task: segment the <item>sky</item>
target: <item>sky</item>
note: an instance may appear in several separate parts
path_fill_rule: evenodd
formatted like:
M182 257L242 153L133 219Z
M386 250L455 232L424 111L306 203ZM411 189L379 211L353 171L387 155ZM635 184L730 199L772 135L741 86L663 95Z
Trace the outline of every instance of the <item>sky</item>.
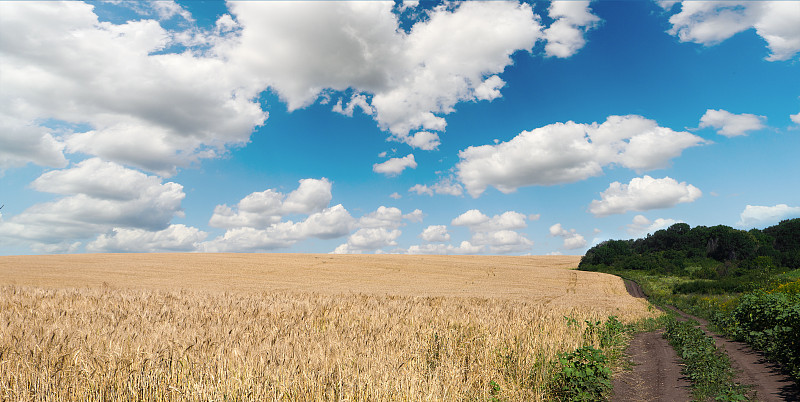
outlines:
M608 1L505 2L165 1L90 2L0 1L0 255L117 252L223 252L580 255L603 240L637 238L679 222L709 226L722 224L742 229L763 228L800 215L800 2Z

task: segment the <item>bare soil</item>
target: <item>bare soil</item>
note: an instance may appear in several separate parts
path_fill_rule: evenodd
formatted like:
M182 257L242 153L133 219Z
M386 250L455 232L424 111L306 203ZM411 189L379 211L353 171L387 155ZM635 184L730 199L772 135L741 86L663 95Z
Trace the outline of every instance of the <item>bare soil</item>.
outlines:
M621 373L614 378L613 385L614 394L611 400L616 402L653 401L690 401L690 382L682 375L679 359L676 353L663 337L663 331L637 333L632 340L627 352L634 366L633 371L628 371Z
M690 399L689 381L681 375L681 365L676 353L664 338L661 331L636 334L632 340L627 352L634 364L633 371L620 373L613 381L614 391L613 401L637 401L660 400L678 401ZM698 322L703 330L715 340L717 347L725 349L731 360L733 368L738 372L736 379L738 383L752 385L757 401L800 401L800 392L796 384L787 376L782 374L778 365L767 361L762 353L754 351L744 343L732 341L713 333L707 329L707 321L687 314L671 306L683 319L692 319ZM625 280L626 289L633 297L645 297L641 287L633 281Z

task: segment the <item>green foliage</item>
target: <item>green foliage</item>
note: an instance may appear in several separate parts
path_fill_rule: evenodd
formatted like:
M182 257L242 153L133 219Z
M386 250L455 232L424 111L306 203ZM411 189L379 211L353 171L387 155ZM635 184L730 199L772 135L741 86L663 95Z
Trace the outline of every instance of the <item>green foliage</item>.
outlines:
M712 398L729 401L746 400L746 387L733 383L734 373L727 355L716 347L713 339L705 335L704 331L697 327L695 322L680 322L672 319L667 322L665 336L681 358L685 365L683 372L691 380L694 394L697 399L704 400Z
M501 390L500 386L493 380L491 380L489 385L490 387L490 397L489 401L494 402L498 402L501 400L499 395Z
M556 399L566 401L591 401L604 400L607 392L611 390L611 370L605 366L606 359L601 350L587 345L570 352L559 355L559 361L561 369L554 377L551 388L552 394Z
M769 357L782 363L796 380L800 381L800 280L800 218L783 221L773 227L744 231L721 225L711 227L677 224L639 239L606 241L590 249L581 261L578 269L614 273L637 281L654 303L675 305L683 310L707 318L725 334L749 342L754 348L765 351ZM704 374L709 370L698 366Z
M694 274L694 279L717 279L723 277L735 277L748 275L753 271L772 272L781 267L800 268L800 218L783 221L778 225L762 230L755 229L744 231L721 225L711 227L699 226L692 228L686 224L680 223L635 240L609 240L589 249L579 265L581 270L606 271L610 269L639 270L658 272L662 274ZM717 261L714 265L709 264L708 260Z
M783 363L794 378L800 381L800 295L791 293L794 287L787 287L788 292L776 292L770 293L759 291L743 295L740 299L727 322L727 327L730 333L738 339L743 340L766 353L770 357Z
M620 366L623 362L623 352L627 344L627 334L635 330L634 325L624 325L614 316L610 316L605 322L599 321L584 321L583 340L583 345L572 352L563 353L559 355L557 362L550 364L557 369L552 375L549 386L550 397L555 400L570 401L589 401L606 400L611 387L612 372L609 366ZM571 317L564 317L569 327L580 327L581 323ZM599 349L593 345L600 345Z

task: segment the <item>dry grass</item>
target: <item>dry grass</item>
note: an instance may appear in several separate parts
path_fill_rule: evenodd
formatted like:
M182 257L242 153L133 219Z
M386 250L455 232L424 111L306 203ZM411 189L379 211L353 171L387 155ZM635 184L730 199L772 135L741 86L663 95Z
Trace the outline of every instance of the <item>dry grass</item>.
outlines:
M499 397L509 400L543 400L549 364L558 353L581 345L583 328L568 326L564 316L579 320L599 320L613 314L625 322L650 315L643 301L628 296L618 277L563 269L578 264L575 258L515 257L428 257L276 255L103 255L91 256L0 257L0 365L0 400L491 400L491 381L500 386Z

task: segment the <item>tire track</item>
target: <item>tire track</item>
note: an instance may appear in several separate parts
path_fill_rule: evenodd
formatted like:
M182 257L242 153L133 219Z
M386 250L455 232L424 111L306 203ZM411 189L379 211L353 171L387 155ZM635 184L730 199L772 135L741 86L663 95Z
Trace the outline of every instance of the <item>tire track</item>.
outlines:
M689 400L689 381L681 375L676 381L672 376L676 369L680 374L680 363L674 350L661 335L662 331L635 334L627 351L635 365L633 371L622 373L613 380L614 394L612 401L656 400ZM737 374L736 381L742 384L752 385L757 401L800 401L800 390L795 382L789 377L781 373L779 365L767 361L762 353L754 351L746 344L729 340L712 332L707 329L708 322L700 318L687 314L672 306L666 306L678 314L684 320L695 320L706 334L714 339L717 346L727 353ZM626 289L631 296L639 298L646 298L642 288L635 282L624 279ZM676 388L685 393L685 397L679 395Z

